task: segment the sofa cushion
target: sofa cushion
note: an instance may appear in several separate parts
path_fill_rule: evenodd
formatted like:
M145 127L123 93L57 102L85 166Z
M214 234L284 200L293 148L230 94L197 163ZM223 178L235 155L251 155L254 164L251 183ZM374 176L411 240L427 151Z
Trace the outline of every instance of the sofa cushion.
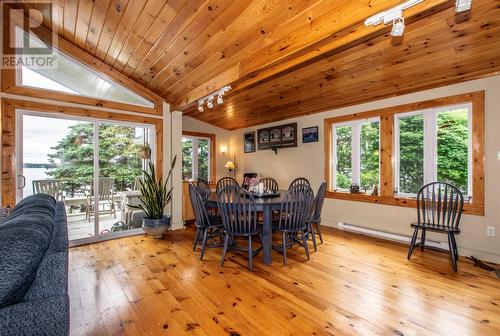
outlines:
M22 301L33 301L54 296L67 294L68 261L66 252L59 252L57 253L46 253L37 269L36 276L31 286L26 293Z
M0 309L0 336L10 336L14 335L21 336L61 336L69 334L69 299L67 294L31 302L23 302Z
M38 234L42 235L50 241L52 237L53 225L49 220L44 220L34 216L33 217L27 214L21 215L7 221L0 226L0 234L3 230L12 229L17 229L15 228L34 230L38 232Z
M36 224L31 221L20 225L3 225L0 229L0 308L21 301L36 276L37 269L49 245L51 237L46 231L44 227Z
M29 211L33 211L33 207L34 208L44 213L51 214L53 217L55 212L56 201L53 197L47 194L36 194L27 197L20 201L16 206L11 212L9 218L15 216L19 214L28 212Z
M58 252L67 252L68 248L68 234L67 219L66 215L65 206L63 202L58 202L56 206L56 214L54 220L53 230L52 235L52 240L49 249L47 253Z

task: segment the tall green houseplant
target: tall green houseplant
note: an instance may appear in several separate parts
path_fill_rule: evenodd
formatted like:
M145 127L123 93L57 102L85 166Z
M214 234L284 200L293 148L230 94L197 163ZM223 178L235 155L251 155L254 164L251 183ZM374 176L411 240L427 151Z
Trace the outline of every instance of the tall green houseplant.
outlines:
M161 238L165 232L170 228L170 216L164 216L164 208L170 203L173 189L168 186L176 162L177 156L175 156L173 160L169 171L165 179L161 176L157 176L154 165L150 162L148 171L143 171L144 175L144 179L139 180L140 186L140 194L139 198L142 204L136 205L129 205L130 207L142 210L146 215L143 219L143 228L146 233L149 234L155 238Z
M157 176L154 164L149 161L148 170L149 171L143 170L144 178L139 180L140 186L140 191L141 195L139 197L141 204L137 205L130 205L130 207L144 211L147 219L162 219L164 215L164 208L171 202L172 188L169 188L168 184L172 175L173 169L176 163L177 156L175 156L171 164L171 166L167 176L164 181L163 176Z

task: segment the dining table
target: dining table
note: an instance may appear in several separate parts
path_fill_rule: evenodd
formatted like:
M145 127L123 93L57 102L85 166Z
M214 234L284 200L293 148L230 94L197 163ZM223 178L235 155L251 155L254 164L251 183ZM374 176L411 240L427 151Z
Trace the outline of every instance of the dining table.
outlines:
M263 197L253 196L256 204L256 211L263 213L262 246L263 244L263 255L264 263L268 265L272 264L272 223L273 211L280 210L281 208L281 203L286 192L286 190L279 190L275 195L271 196L267 195ZM213 191L207 200L207 205L210 207L217 207L217 194Z

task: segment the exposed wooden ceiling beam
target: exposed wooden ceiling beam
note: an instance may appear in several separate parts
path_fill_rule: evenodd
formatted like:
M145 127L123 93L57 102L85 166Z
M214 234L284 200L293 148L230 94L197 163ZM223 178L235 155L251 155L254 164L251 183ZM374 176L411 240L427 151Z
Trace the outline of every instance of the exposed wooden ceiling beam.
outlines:
M363 0L350 1L339 11L334 11L315 20L265 48L249 55L245 60L238 63L238 71L231 70L232 76L226 76L226 83L219 76L216 81L219 87L214 87L214 81L211 80L176 98L174 104L176 108L185 110L195 101L211 93L220 87L228 85L234 86L231 94L249 87L284 72L291 71L302 64L316 60L324 54L326 58L330 53L341 51L368 40L387 32L388 26L365 27L363 23L364 19L380 11L385 10L402 2L397 0L382 1L372 2L368 4ZM446 0L429 0L407 10L404 14L408 23L453 6L456 1ZM238 77L234 78L236 72Z

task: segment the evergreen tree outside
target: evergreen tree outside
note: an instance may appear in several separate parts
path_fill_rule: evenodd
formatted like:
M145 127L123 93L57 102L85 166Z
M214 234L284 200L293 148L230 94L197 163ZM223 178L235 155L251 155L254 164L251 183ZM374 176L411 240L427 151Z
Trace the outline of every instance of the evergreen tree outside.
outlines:
M456 186L466 195L468 194L469 137L468 114L468 109L463 108L437 113L437 181L450 183ZM416 194L424 183L424 114L399 117L399 142L400 146L399 159L399 189L401 193ZM360 146L360 187L368 189L379 185L380 167L380 141L379 137L380 129L379 122L365 122L361 125ZM352 125L347 125L335 126L336 138L336 186L340 189L348 189L352 183Z
M192 174L193 144L193 140L194 139L190 138L183 137L182 142L182 174L183 180L191 180L192 178Z
M337 158L336 177L336 184L337 188L347 189L351 186L352 182L352 163L351 159L352 155L352 127L348 125L336 127L336 154Z
M64 181L68 193L73 197L75 193L82 192L82 188L91 184L94 175L93 160L94 153L93 124L82 122L70 127L67 135L58 142L56 146L52 147L53 153L48 155L50 164L55 167L48 169L47 174L52 178ZM118 191L133 186L135 176L142 176L142 159L139 155L140 147L135 134L135 128L128 126L100 124L99 129L99 157L100 177L115 177L115 187Z
M403 193L416 194L423 185L424 179L424 117L422 114L400 117L399 120L399 128L400 132L399 137L400 148L399 159L399 191Z
M438 181L447 182L452 184L459 188L465 195L468 195L468 175L469 153L468 149L469 145L468 109L461 109L456 110L438 113L437 120L438 133L437 134L437 141L438 145L437 152L438 159L437 168Z
M204 179L206 181L210 181L209 174L209 163L210 139L198 138L183 137L182 142L182 176L184 180L189 180L193 179L193 161L195 158L193 151L193 145L196 140L197 150L198 178Z
M361 126L360 145L360 185L363 188L370 190L379 185L379 174L380 166L379 161L380 131L380 126L378 121L366 122Z

